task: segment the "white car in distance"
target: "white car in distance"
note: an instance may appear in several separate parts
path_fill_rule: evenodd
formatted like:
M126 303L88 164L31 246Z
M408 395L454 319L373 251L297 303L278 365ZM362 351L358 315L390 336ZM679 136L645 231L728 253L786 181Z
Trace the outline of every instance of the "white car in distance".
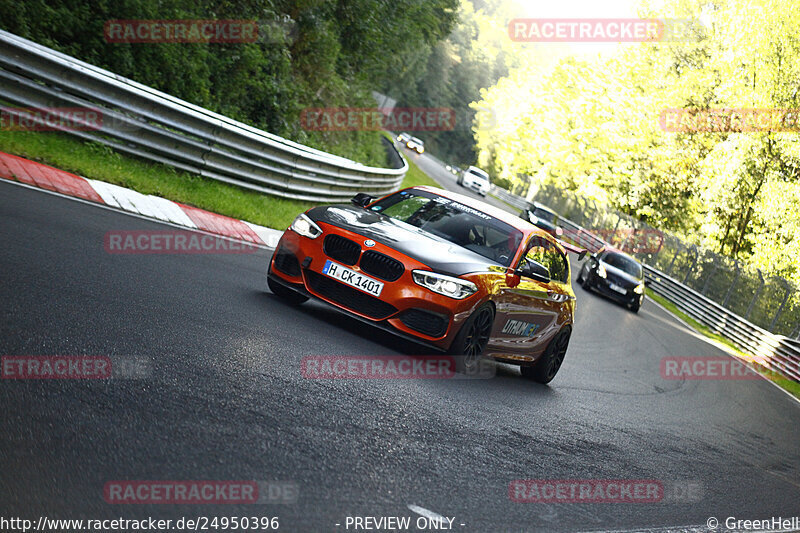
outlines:
M490 182L488 174L484 171L474 166L470 166L462 174L457 181L459 185L474 191L484 197L488 194L490 187Z

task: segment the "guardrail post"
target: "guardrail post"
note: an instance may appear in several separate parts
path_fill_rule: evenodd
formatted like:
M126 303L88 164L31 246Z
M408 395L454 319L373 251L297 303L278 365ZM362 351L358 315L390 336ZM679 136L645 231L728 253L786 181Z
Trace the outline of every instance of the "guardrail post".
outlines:
M696 265L699 257L697 246L693 244L691 247L694 253L694 259L691 265L687 271L685 276L681 283L685 285L689 277Z
M739 261L735 259L735 264L736 272L735 276L727 292L723 302L723 307L728 307L728 303L734 287L735 287L739 279L741 273L741 269Z
M774 332L774 328L778 318L782 312L786 303L788 299L791 294L791 288L787 281L783 278L776 276L772 276L774 277L782 282L786 290L786 292L782 302L775 314L768 328L770 332Z
M593 198L588 200L591 201L592 205L592 213L591 224L595 226L599 226L598 219L599 210L596 202Z
M754 304L758 298L765 284L765 281L762 273L760 269L756 269L760 279L760 285L758 286L750 303L748 306L744 319L749 320Z
M616 232L620 222L622 219L621 215L619 213L615 213L617 217L617 220L614 226L613 230L614 234Z
M668 275L671 275L673 266L678 256L681 252L681 249L686 249L682 242L676 239L676 250L674 255L667 268L664 272Z
M700 292L705 295L707 294L707 289L711 279L719 268L715 260L712 264L713 264L713 269L708 276Z

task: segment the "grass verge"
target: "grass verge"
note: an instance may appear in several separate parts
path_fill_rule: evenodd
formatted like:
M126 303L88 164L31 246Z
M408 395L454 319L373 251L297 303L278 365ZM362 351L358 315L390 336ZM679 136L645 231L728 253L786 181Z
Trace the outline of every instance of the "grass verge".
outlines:
M121 154L101 144L88 142L63 134L50 132L16 132L0 130L0 150L9 153L47 164L82 176L123 186L144 194L150 194L275 229L285 229L299 213L317 204L311 202L291 200L262 194L178 170L172 167ZM420 184L436 184L409 161L409 170L402 185L404 187Z
M408 171L402 184L402 188L421 185L437 187L441 187L440 185L422 171L411 161L407 159L409 167Z
M750 360L751 355L744 352L729 340L711 330L679 309L676 305L650 289L647 289L647 297L659 304L671 313L684 321L699 333L720 344L724 345L740 357L746 361ZM795 398L800 399L800 384L777 374L757 364L752 367L766 377L780 386L785 390L792 394Z

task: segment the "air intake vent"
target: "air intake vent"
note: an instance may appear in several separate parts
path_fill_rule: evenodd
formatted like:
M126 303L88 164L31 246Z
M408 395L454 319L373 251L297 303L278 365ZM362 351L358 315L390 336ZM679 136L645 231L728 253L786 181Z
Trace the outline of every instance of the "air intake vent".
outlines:
M355 265L358 261L361 250L360 246L355 242L344 237L334 234L330 234L325 237L323 245L324 253L329 257L335 260L348 265Z
M305 274L310 289L324 298L351 310L374 319L383 320L398 311L394 306L354 288L336 281L329 277L306 269Z
M299 263L295 255L286 249L282 247L275 252L274 264L274 268L287 275L295 277L300 275L301 272Z
M395 281L400 278L405 270L404 265L399 261L390 257L375 251L365 251L361 259L360 266L363 271L386 281Z
M402 323L411 329L432 337L440 337L444 335L447 329L449 323L449 319L443 315L421 309L413 308L407 310L401 314L400 319Z

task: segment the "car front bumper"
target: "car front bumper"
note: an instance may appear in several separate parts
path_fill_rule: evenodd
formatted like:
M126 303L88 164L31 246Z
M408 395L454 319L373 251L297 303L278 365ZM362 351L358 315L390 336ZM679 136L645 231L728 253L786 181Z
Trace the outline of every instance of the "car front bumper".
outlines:
M596 272L590 270L588 273L589 286L604 296L623 304L631 305L638 301L643 296L632 291L635 286L626 286L624 294L614 290L610 286L610 282L608 279L599 277Z
M489 191L489 187L478 183L474 181L464 183L465 187L483 196L487 195Z
M412 278L412 270L433 270L423 264L379 243L365 249L363 245L365 237L325 223L317 223L323 230L323 234L313 240L302 236L288 229L281 238L270 262L269 275L276 281L296 291L323 301L359 319L442 350L449 348L462 323L482 301L480 280L470 279L479 286L478 292L462 300L454 299L434 292L415 283ZM405 270L397 281L388 281L360 268L360 260L355 264L348 264L328 256L324 249L325 236L336 234L361 245L361 254L370 250L386 255L402 263ZM321 273L328 259L385 284L379 297L375 297Z

